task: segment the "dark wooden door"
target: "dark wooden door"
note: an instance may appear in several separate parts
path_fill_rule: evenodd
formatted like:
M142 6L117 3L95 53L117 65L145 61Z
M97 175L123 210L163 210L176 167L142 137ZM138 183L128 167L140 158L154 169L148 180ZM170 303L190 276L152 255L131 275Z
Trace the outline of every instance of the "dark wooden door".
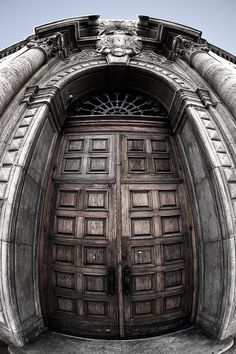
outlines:
M47 311L49 328L69 334L102 337L128 337L155 334L177 327L190 318L192 298L191 265L191 245L189 231L189 217L186 210L186 188L179 176L177 154L173 149L169 134L144 133L140 134L106 133L76 133L66 133L62 140L58 156L58 164L53 181L54 187L51 217L49 221L47 248Z
M179 177L177 157L169 136L164 134L154 135L150 134L134 135L129 134L122 137L122 176L121 180L122 196L122 221L123 267L125 336L132 336L156 334L172 328L175 328L188 321L191 313L191 286L190 271L191 267L189 263L191 255L190 230L189 219L186 208L186 195L183 182Z
M114 179L115 135L99 135L77 134L75 135L66 135L62 140L59 156L58 167L54 176L54 206L51 221L49 248L48 291L48 319L49 327L64 332L77 335L104 336L117 337L119 328L117 311L118 307L116 293L115 273L117 264L116 255L116 232L114 228L116 212L114 205L116 194Z

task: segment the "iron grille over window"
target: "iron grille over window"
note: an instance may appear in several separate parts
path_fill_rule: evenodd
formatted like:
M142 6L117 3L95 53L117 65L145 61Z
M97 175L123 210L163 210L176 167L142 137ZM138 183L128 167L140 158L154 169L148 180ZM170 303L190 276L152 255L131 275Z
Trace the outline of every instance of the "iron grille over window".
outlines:
M72 106L70 111L70 115L111 115L134 116L138 115L157 116L164 116L168 115L165 109L158 101L138 93L122 92L103 92L105 93L90 96L80 100L77 100Z

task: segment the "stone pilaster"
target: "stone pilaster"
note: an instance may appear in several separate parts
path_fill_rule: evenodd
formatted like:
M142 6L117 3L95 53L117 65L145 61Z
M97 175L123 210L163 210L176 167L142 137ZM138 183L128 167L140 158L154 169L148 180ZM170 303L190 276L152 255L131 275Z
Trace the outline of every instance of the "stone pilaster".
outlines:
M190 41L185 39L181 36L177 36L173 42L172 58L180 57L184 60L198 72L201 76L212 88L220 98L227 107L231 113L236 120L236 71L232 68L228 67L215 59L214 57L210 55L209 50L206 43L194 43Z
M65 52L64 39L62 33L57 33L50 37L38 40L32 40L27 44L28 50L24 52L9 63L9 65L5 67L0 70L0 116L12 99L29 79L48 59L51 56L53 56L57 53L62 56Z

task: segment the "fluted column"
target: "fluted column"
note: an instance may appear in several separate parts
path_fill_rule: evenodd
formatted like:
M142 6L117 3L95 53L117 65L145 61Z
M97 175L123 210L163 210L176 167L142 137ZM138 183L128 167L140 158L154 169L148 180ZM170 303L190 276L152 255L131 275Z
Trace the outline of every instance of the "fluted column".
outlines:
M27 44L28 50L24 52L9 63L9 65L1 69L0 70L0 116L12 99L29 79L48 59L51 56L56 52L59 52L63 50L63 39L62 34L57 33L50 37L38 40L32 40Z
M236 70L230 68L224 65L209 54L209 50L206 44L197 44L190 41L184 39L180 36L177 36L173 44L173 54L179 56L186 61L193 67L212 88L218 95L227 107L236 120Z

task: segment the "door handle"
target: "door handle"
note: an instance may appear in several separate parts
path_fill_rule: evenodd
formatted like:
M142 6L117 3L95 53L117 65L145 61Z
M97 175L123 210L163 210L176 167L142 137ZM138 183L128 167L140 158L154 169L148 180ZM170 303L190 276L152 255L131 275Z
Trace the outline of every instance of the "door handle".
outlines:
M113 266L109 266L108 269L108 273L107 277L108 281L108 288L107 293L111 295L114 295L116 292L116 268Z
M123 283L124 291L125 295L127 295L131 293L131 270L129 266L127 264L123 269Z

